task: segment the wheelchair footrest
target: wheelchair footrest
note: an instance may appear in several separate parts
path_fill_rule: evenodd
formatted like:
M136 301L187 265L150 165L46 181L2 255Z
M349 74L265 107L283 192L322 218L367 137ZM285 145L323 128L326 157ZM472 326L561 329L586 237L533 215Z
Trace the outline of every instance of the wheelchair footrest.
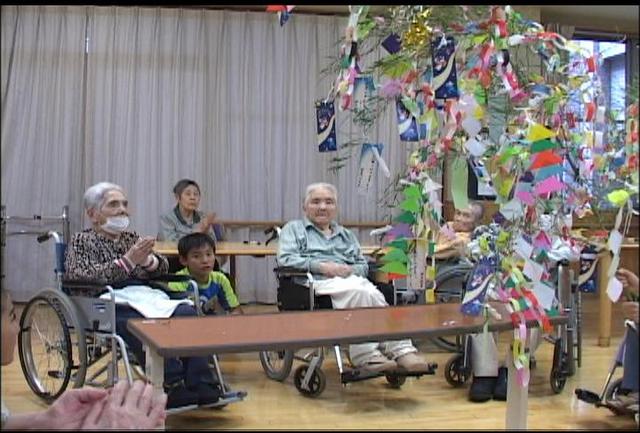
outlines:
M422 371L416 371L412 372L406 371L403 373L398 375L409 376L415 376L430 375L434 375L439 364L435 363L429 363L427 369Z
M218 407L225 406L230 403L241 401L247 396L247 391L230 391L225 393L214 403L203 405L191 405L169 409L166 411L168 415L176 414L201 408L213 408Z
M434 375L438 366L437 363L428 363L428 369L420 371L408 371L402 368L400 368L393 370L381 372L372 372L362 369L345 369L341 375L341 381L343 384L365 380L378 377L390 376L403 377L419 377L425 375Z
M386 374L383 372L375 372L367 371L363 369L345 369L341 375L341 381L343 384L365 380L378 377L382 377Z
M229 391L224 393L217 402L205 405L198 406L204 408L213 408L221 406L225 406L230 403L241 401L247 396L247 391Z

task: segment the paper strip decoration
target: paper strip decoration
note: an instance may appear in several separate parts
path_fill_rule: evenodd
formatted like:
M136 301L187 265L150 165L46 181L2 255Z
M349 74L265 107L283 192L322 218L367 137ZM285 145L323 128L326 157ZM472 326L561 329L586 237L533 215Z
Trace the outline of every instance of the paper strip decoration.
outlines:
M316 101L317 136L319 149L320 152L336 151L337 149L336 133L335 128L335 118L336 120L334 103L331 101L321 101Z
M451 177L451 181L452 193L455 209L466 209L469 207L468 192L468 164L466 159L458 157L456 157L451 166L452 170Z
M382 152L383 145L379 143L377 144L363 143L361 150L356 182L357 186L357 190L360 195L367 195L370 189L370 186L372 182L375 171L375 166L378 160L375 155L375 151Z
M437 38L431 42L433 71L433 86L435 93L435 98L442 99L458 98L459 94L457 82L457 75L455 61L455 41L453 37L449 36L447 37Z
M427 247L427 241L419 239L416 241L415 250L411 253L409 263L409 268L407 284L409 289L422 290L425 286L426 259Z

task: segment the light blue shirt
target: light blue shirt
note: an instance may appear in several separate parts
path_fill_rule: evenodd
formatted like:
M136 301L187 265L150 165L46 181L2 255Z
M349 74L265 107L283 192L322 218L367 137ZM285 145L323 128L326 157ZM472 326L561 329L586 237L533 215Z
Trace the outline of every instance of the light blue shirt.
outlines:
M332 234L327 237L307 218L290 221L282 228L279 238L279 244L277 256L277 262L279 266L291 267L310 272L318 279L327 278L320 273L320 262L333 262L352 266L354 274L366 278L368 271L368 264L361 251L359 243L354 233L335 222L331 222Z

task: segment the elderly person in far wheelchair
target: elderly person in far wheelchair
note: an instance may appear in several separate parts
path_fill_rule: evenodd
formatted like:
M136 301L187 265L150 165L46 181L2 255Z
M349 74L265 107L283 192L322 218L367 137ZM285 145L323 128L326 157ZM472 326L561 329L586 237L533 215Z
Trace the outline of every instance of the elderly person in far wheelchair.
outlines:
M498 400L506 401L507 383L507 368L499 366L497 346L493 334L470 334L472 355L471 359L471 368L473 375L473 381L469 391L469 401L480 402L488 401L492 398ZM484 213L484 207L480 202L472 201L466 209L456 209L454 219L447 223L447 230L441 230L436 241L435 257L439 261L438 268L440 272L450 266L456 266L460 258L466 255L472 240L485 230L485 226L479 227Z
M352 232L336 223L335 219L337 212L337 190L333 185L326 183L314 183L307 187L303 205L305 215L304 219L291 221L284 226L280 234L277 262L279 266L291 267L310 272L314 278L314 291L316 295L330 295L334 308L384 307L388 305L382 293L366 277L368 269L367 262L361 252L358 240ZM409 339L395 341L375 342L350 345L349 352L351 363L357 368L373 372L381 372L392 371L400 367L410 372L421 372L430 370L429 364L415 352L418 352Z
M617 394L616 401L612 402L617 408L630 410L637 413L638 412L640 383L638 363L639 363L639 345L638 334L639 312L638 296L640 288L640 284L638 276L632 272L624 268L619 268L616 274L616 276L622 283L626 293L627 300L622 303L624 318L628 321L633 322L634 326L628 327L624 343L625 346L623 360L623 376L620 390Z
M145 358L141 343L127 328L127 319L149 317L153 318L197 315L195 308L189 300L170 300L163 291L144 285L128 285L126 280L145 279L167 273L168 263L166 258L153 252L154 238L140 236L134 232L126 230L129 224L128 200L124 191L120 186L106 182L101 182L87 189L84 195L84 206L92 227L72 236L67 250L65 279L72 281L89 281L101 284L108 284L116 288L116 332L123 338L141 365L145 366ZM219 400L221 393L218 382L209 368L206 356L165 360L165 378L164 385L168 395L167 408L175 408L197 404L201 405L212 404Z

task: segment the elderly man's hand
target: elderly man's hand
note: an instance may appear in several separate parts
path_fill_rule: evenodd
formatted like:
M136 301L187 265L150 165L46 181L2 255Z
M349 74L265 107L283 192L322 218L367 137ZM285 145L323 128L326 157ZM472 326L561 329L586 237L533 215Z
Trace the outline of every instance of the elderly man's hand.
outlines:
M101 405L95 405L85 418L82 428L94 430L115 429L154 429L163 427L166 414L165 408L167 399L166 393L154 389L152 385L138 380L130 386L126 381L119 381L111 390L109 395Z
M637 275L630 271L624 268L619 268L616 273L616 276L621 283L622 283L623 287L629 293L638 296L639 288L639 279Z
M353 273L352 267L348 265L331 262L324 262L320 264L320 270L322 274L328 277L341 277L345 278Z

